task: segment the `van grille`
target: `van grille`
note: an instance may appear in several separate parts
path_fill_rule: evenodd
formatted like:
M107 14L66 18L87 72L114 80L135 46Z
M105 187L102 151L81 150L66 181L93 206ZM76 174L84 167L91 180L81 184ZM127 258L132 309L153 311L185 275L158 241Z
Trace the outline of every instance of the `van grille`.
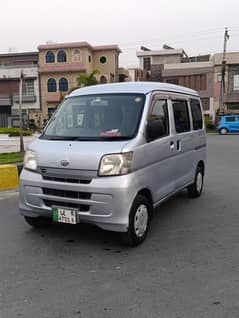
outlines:
M91 193L85 192L70 191L64 190L54 189L46 188L42 188L43 194L46 195L57 196L62 198L62 197L66 198L81 199L90 200L91 196Z
M69 172L65 170L64 169L64 174L62 170L60 169L54 169L54 173L47 171L50 169L43 167L42 167L39 169L43 179L45 180L59 182L67 183L84 184L90 184L92 180L92 178L79 176L80 175L75 174L75 170L74 172L70 171Z
M55 200L48 200L44 199L43 201L46 206L50 207L54 207L54 206L70 208L79 209L79 211L85 212L89 211L90 207L89 205L79 204L76 203L62 202Z

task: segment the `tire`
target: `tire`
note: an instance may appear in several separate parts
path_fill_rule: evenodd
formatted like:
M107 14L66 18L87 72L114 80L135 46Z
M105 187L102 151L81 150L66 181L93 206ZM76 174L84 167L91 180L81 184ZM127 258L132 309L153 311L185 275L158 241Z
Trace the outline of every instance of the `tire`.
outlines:
M193 184L192 184L187 188L189 197L194 198L199 197L201 194L203 189L203 185L204 177L203 168L199 166L198 166L196 170L195 176Z
M121 233L121 240L123 244L130 246L136 246L142 243L145 239L147 235L149 227L150 220L152 215L152 207L148 200L145 196L141 195L137 195L132 205L129 216L129 222L128 231L124 233Z
M46 227L52 225L52 220L50 218L36 217L32 217L24 216L24 218L27 224L35 228L41 228Z
M228 131L226 128L221 128L219 131L219 132L221 135L225 135L229 132Z

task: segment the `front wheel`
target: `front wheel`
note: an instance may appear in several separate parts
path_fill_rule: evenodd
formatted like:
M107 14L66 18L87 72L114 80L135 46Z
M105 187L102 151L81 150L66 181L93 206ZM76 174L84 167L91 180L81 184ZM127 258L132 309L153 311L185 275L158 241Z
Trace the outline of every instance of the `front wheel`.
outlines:
M221 135L225 135L229 132L228 131L226 128L221 128L219 131L219 132Z
M150 219L152 212L152 208L150 204L148 199L145 196L141 195L137 195L134 201L130 211L129 218L129 222L128 231L124 233L121 233L121 239L123 243L130 246L134 246L138 245L144 241L147 235Z
M198 166L196 170L194 181L191 185L187 187L189 197L196 198L194 197L199 197L201 194L203 189L204 175L202 167L200 167Z

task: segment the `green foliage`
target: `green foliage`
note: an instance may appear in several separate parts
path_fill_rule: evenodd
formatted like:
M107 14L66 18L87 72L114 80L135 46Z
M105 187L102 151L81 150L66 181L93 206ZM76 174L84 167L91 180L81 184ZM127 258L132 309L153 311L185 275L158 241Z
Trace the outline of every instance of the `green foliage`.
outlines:
M93 72L88 75L87 73L81 73L77 80L78 80L78 85L79 87L83 87L90 86L98 84L98 82L96 78L96 75L100 73L99 72L98 70L93 70Z
M11 137L12 136L20 136L20 132L19 128L0 128L0 134L7 134ZM23 136L32 136L32 132L30 131L25 131L27 130L23 131Z
M207 130L215 130L215 126L211 120L209 119L211 118L205 118L206 131Z
M15 152L11 153L1 153L0 156L0 164L8 164L22 162L23 160L23 158L24 154L18 152Z
M29 122L29 129L32 130L36 130L37 128L37 126L34 119L30 119Z

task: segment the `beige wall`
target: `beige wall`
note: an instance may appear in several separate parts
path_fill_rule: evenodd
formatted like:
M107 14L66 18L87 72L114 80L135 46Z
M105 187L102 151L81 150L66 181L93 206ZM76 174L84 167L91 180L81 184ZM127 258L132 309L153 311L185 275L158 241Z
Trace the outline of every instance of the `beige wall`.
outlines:
M64 72L66 73L57 73L41 74L40 78L41 86L41 92L42 110L45 118L47 115L48 111L48 107L52 107L55 105L56 107L59 103L60 102L53 103L49 103L47 99L52 97L50 96L59 96L60 99L61 94L65 95L68 92L63 92L61 93L59 90L59 80L64 77L68 80L68 85L69 91L73 88L77 86L77 79L79 76L79 72L74 72L70 73ZM48 92L47 89L47 83L49 78L53 78L56 80L57 86L57 91L55 92Z
M58 63L57 62L57 53L61 50L65 51L67 58L67 62L62 62L60 63L61 65L65 64L65 65L73 63L78 63L85 66L87 71L87 72L91 72L92 68L92 62L89 62L89 56L93 57L92 56L92 53L90 49L86 48L79 48L80 52L79 59L78 61L74 61L73 56L73 52L75 48L71 48L65 49L53 49L41 50L39 53L39 65L42 66L47 64L45 62L45 56L48 51L52 51L55 55L55 63L50 63L46 65L54 65L60 64Z
M93 53L93 69L97 69L100 73L100 75L98 75L98 81L100 77L100 76L104 75L107 79L107 82L110 82L110 73L114 74L115 77L117 75L116 68L116 58L118 61L118 53L115 51L96 51L94 52ZM107 58L107 62L104 64L100 63L100 58L101 56L105 56Z
M91 73L95 68L101 73L97 77L98 81L103 74L107 78L107 82L110 82L111 77L110 76L111 72L114 76L114 80L117 80L118 57L119 53L115 50L110 50L92 51L88 48L79 48L80 52L80 57L78 61L73 60L73 52L74 48L63 48L67 56L67 62L57 63L57 52L62 49L46 49L40 50L39 55L39 66L50 65L53 69L55 65L69 65L72 63L79 63L84 69L85 67L87 74ZM48 102L49 98L55 97L59 99L62 94L59 90L59 80L63 77L67 79L68 81L69 90L77 86L77 78L79 77L80 71L76 72L58 72L40 73L41 93L41 100L42 106L43 118L47 118L48 111L48 107L52 108L57 106L60 102ZM55 78L57 85L57 92L47 92L47 82L49 78ZM45 56L48 51L52 51L55 55L55 63L45 63ZM100 56L105 56L108 61L104 64L100 63ZM91 61L89 61L89 56L91 56ZM67 94L67 92L63 92L63 94Z

